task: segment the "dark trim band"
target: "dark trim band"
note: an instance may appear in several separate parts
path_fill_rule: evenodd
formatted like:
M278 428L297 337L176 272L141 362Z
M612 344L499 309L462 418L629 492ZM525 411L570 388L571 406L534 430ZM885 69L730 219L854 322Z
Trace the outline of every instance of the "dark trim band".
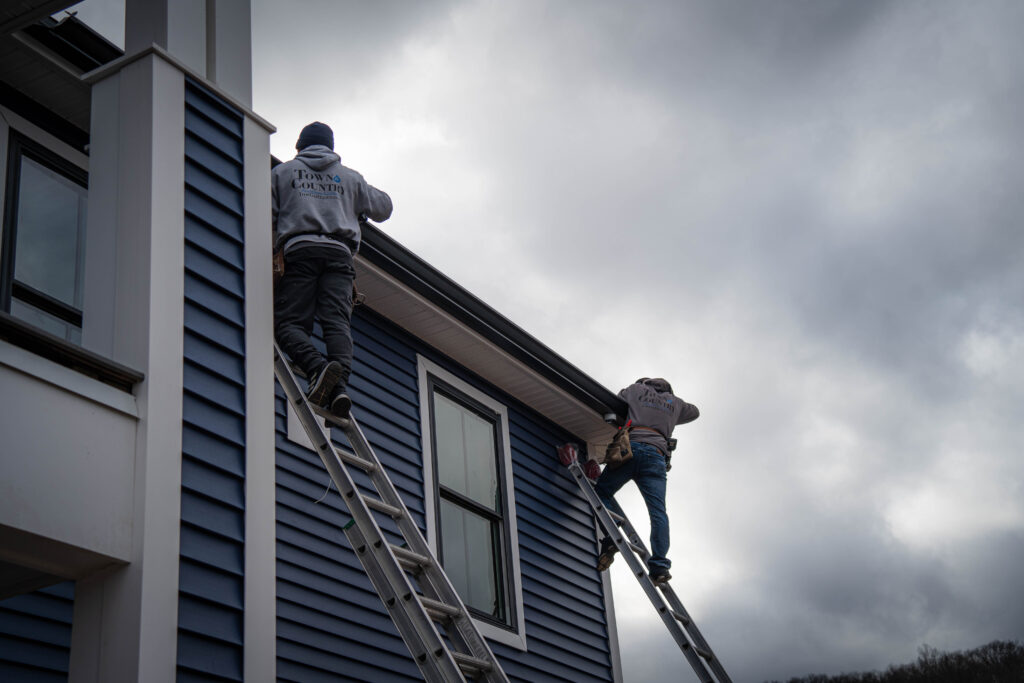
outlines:
M4 312L0 312L0 338L14 345L121 390L130 393L134 385L142 381L146 375L138 371L108 359L39 329Z

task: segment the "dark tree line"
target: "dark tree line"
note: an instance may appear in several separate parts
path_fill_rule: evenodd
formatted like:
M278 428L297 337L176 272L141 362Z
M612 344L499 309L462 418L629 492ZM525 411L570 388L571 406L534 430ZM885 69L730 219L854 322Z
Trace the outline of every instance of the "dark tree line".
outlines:
M925 645L920 648L917 661L910 664L890 666L885 672L847 673L836 675L813 674L799 678L790 678L787 683L1024 683L1024 646L1016 642L994 641L988 644L969 651L946 653Z

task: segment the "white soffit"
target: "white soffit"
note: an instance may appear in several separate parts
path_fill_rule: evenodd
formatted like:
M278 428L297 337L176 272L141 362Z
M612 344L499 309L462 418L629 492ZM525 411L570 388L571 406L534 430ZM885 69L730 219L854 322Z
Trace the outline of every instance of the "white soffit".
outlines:
M607 442L615 430L603 421L603 417L560 388L524 363L504 352L482 336L363 258L357 255L356 268L359 291L366 295L366 304L375 311L468 369L583 440L593 443Z

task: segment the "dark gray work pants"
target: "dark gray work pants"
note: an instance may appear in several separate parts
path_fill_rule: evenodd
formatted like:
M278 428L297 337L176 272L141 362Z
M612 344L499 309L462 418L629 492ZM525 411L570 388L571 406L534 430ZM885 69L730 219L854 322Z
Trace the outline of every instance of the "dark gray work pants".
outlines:
M352 287L355 274L352 256L346 251L332 247L310 246L295 249L285 254L285 268L274 295L275 323L275 336L280 347L309 378L315 376L326 362L324 357L311 341L314 319L318 320L322 330L327 353L327 360L340 362L344 370L339 387L344 388L351 371L353 352L350 324L352 309Z

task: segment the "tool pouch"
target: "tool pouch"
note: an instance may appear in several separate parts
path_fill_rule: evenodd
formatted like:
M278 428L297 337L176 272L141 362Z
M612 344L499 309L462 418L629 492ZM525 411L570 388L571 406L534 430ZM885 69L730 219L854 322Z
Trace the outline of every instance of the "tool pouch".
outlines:
M619 429L607 447L605 452L604 463L608 468L615 469L621 466L633 456L629 439L633 427L628 425Z

